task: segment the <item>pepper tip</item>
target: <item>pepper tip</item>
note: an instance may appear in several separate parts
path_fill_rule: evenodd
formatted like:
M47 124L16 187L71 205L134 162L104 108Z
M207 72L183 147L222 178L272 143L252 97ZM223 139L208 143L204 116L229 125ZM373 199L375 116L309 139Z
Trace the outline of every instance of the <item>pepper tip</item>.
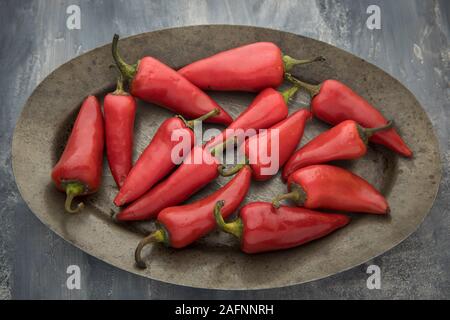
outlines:
M146 269L147 266L146 265L144 261L142 260L141 253L143 246L145 246L145 241L141 241L135 251L135 264L137 268L142 269Z
M322 62L326 61L326 58L323 56L319 56L314 59L316 62Z
M280 206L280 202L276 197L274 200L273 198L272 205L275 209L278 209Z
M118 222L117 218L118 212L115 212L112 208L110 211L110 215L111 219L115 222Z
M66 211L70 213L76 213L83 209L84 207L84 203L82 202L78 203L78 204L75 209L72 209L72 203L74 198L78 196L83 194L85 190L84 186L81 183L77 182L72 182L66 185L66 199L64 205Z
M146 264L142 261L136 261L136 263L135 264L138 269L145 269L147 268Z

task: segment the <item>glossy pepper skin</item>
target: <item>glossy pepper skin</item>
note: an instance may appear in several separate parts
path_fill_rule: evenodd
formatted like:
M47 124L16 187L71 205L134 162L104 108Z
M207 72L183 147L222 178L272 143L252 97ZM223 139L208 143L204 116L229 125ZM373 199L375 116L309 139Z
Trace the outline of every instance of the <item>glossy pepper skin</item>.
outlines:
M158 230L142 240L138 246L135 254L137 267L145 268L145 264L142 260L141 255L142 248L147 244L153 242L162 242L166 245L175 248L182 248L187 246L215 229L216 222L212 214L216 202L222 199L226 201L221 213L225 219L236 210L244 199L249 189L251 180L251 171L249 167L245 167L224 186L207 197L195 202L184 205L166 208L160 212L157 219L158 226Z
M338 229L343 227L350 222L350 218L343 214L324 213L310 210L305 208L291 207L283 206L277 209L273 207L271 203L263 202L256 202L248 204L241 209L239 218L229 223L225 223L223 219L220 215L220 210L223 203L216 204L215 215L217 223L220 229L234 235L240 239L241 246L241 250L246 253L251 254L286 249L298 246L323 237Z
M283 56L279 47L273 43L269 42L257 42L221 52L209 57L194 62L180 69L178 72L187 79L198 87L204 90L233 91L239 91L258 92L266 88L276 88L282 84L285 71L289 71L296 65L325 60L321 57L310 60L297 60L287 56Z
M83 203L79 203L76 209L71 208L71 204L74 197L94 193L98 190L101 180L104 142L104 129L103 118L99 102L95 96L88 96L84 101L81 107L66 145L64 151L59 160L53 169L51 175L52 179L59 190L66 192L67 196L65 207L66 211L73 213L78 211L83 207Z
M120 188L123 184L132 166L133 135L136 107L136 102L133 97L123 90L123 81L121 76L117 83L117 87L115 91L106 95L104 99L105 140L106 144L107 157L110 169L117 186Z
M327 165L313 165L298 170L290 175L287 182L289 193L281 195L275 198L273 202L274 206L279 206L279 201L285 199L290 199L296 202L297 206L304 206L305 208L314 209L318 208L351 212L360 212L385 215L390 211L388 203L381 193L365 180L349 171L335 166Z
M192 195L212 181L218 176L218 160L201 146L195 146L184 160L182 164L167 178L158 184L123 210L116 215L116 219L120 221L141 220L146 220L156 217L160 211L168 207L174 206L186 200Z
M367 150L367 144L370 137L375 133L390 128L391 122L387 125L382 127L367 129L362 127L352 120L346 120L331 129L324 132L319 135L302 147L291 156L284 167L282 176L285 181L289 175L298 169L311 165L324 163L335 160L347 160L360 158L366 154Z
M177 135L183 138L179 139L187 139L190 144L188 149L191 150L194 145L195 139L193 131L194 123L209 118L220 111L216 109L197 119L189 121L184 120L182 117L173 117L164 121L158 129L150 143L142 153L129 173L114 200L115 206L122 206L139 198L149 190L159 181L174 169L176 165L172 158L172 153L176 145L181 142L177 140L172 140L172 136L177 130ZM180 150L180 158L184 158L187 154L183 155L183 150Z
M298 91L298 87L295 86L283 92L280 92L271 88L266 88L258 94L246 110L239 115L221 134L215 137L206 144L209 148L217 145L217 144L235 137L238 135L237 129L238 130L246 131L253 128L255 133L261 129L266 129L285 119L288 114L288 103L290 98Z
M208 119L209 122L224 124L229 125L233 120L229 114L224 110L211 98L205 93L177 72L153 57L145 57L140 60L136 66L126 64L118 53L117 46L119 37L115 34L112 47L114 60L125 79L130 80L130 93L134 96L145 101L159 105L185 117L190 119L197 118L215 109L220 109L219 114Z
M247 139L240 147L240 152L245 155L247 163L251 166L254 179L258 181L264 181L269 179L276 174L292 154L302 138L306 122L311 116L310 111L303 109L294 113L284 120L273 126L267 130ZM238 165L230 170L224 170L224 165L219 168L222 175L226 176L234 173L243 165ZM277 142L271 140L277 136L272 136L272 132L278 132L278 150L274 147ZM272 154L272 150L278 152L277 154Z
M327 80L319 85L311 85L300 81L287 74L287 78L294 83L301 86L308 90L312 97L311 106L311 110L314 116L330 124L335 125L346 120L353 120L365 128L374 128L386 125L388 122L384 116L374 107L367 101L352 90L347 86L336 80ZM408 157L412 157L412 152L399 135L395 129L391 129L379 132L373 135L370 139L371 142L381 144L403 156Z

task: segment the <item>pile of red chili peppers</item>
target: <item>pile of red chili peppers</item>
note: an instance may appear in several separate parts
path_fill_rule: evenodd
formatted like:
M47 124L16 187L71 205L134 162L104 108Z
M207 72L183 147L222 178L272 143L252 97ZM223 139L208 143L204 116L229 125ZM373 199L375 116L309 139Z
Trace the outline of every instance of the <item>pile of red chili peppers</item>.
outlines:
M112 56L120 73L116 90L104 96L103 111L97 98L89 95L82 104L64 151L52 172L52 178L57 188L66 193L65 210L73 214L83 208L81 201L74 209L72 203L75 197L93 194L100 188L104 145L110 170L119 190L113 203L122 209L113 217L118 221L157 219L157 229L139 243L135 251L136 266L146 268L142 250L148 243L159 242L174 248L184 248L217 228L238 237L243 252L255 253L295 247L322 237L348 224L351 218L341 212L365 213L385 215L390 212L389 204L383 195L364 179L344 169L328 164L330 161L358 159L366 154L369 142L381 144L405 157L412 157L412 152L389 121L372 105L344 84L336 80L326 80L319 85L307 84L289 74L295 66L325 60L321 57L307 60L298 60L283 54L278 46L269 42L258 42L221 52L192 63L176 71L154 57L144 57L135 64L127 64L118 53L118 35L113 35ZM132 164L134 122L136 110L136 98L164 107L178 114L162 123L136 162ZM223 221L237 210L246 197L252 179L262 181L273 178L282 166L282 179L287 183L287 192L275 196L271 202L252 202L242 207L237 218L228 222ZM257 92L255 99L235 120L203 90L240 91ZM194 126L203 121L226 125L227 129L204 144L195 141ZM315 117L334 126L298 149L306 124L311 117ZM192 195L220 176L235 175L223 187L204 198L188 204L183 203ZM301 88L306 89L312 96L310 110L301 109L288 116L288 104L292 96ZM220 156L231 147L242 151L243 160L230 169L221 163ZM188 138L189 142L177 154L182 162L178 165L172 161L173 151L178 143L171 138L175 132ZM268 162L263 158L277 142L275 171L265 170L273 165L273 158ZM252 129L253 133L240 142L235 132ZM293 86L282 92L277 90L286 78ZM320 212L315 209L337 211L341 213ZM280 205L287 199L292 205ZM126 82L130 92L124 90ZM199 156L202 161L193 161Z

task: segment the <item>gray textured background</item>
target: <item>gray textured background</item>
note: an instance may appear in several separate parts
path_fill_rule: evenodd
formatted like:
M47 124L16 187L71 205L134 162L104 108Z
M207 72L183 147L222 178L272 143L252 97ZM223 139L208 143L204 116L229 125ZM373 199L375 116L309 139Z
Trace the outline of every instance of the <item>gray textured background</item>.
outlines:
M450 90L449 86L450 68L450 1L390 0L349 1L172 1L32 1L2 0L0 6L0 148L0 299L17 298L91 299L112 298L286 298L367 298L450 298L450 208L449 149ZM61 64L82 53L109 42L114 32L126 36L164 28L196 24L236 24L262 26L288 31L321 40L353 53L380 67L398 79L414 93L429 115L439 138L444 171L439 193L432 211L416 233L394 249L367 264L319 281L278 289L254 291L220 291L195 289L162 283L139 277L117 269L83 253L52 233L29 211L18 193L11 171L10 146L15 123L26 100L38 83ZM382 269L382 290L368 290L366 286L367 266L374 263ZM82 276L81 290L67 290L66 285L66 267L73 264L80 265ZM67 30L66 25L66 7L72 3L81 6L81 30ZM382 30L369 30L365 24L367 17L366 10L369 4L380 5Z

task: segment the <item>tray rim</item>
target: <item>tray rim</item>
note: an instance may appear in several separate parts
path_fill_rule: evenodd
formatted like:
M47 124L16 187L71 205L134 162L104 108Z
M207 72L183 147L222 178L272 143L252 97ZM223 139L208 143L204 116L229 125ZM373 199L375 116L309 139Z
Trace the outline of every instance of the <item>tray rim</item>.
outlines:
M336 46L313 37L306 36L289 31L271 28L250 25L230 24L213 24L197 24L156 29L124 37L120 40L129 40L141 37L151 33L181 29L188 29L210 27L217 27L246 28L273 31L287 34L306 39L311 39L344 52L365 62L373 66L390 77L404 88L416 100L423 111L430 126L439 158L438 175L436 177L436 187L425 214L419 223L414 227L412 231L396 242L391 244L388 249L365 260L360 263L341 269L335 273L316 277L307 280L285 285L266 286L242 288L228 287L229 288L205 287L167 281L139 273L135 268L131 269L125 269L108 262L107 258L95 255L83 248L77 242L69 240L49 224L31 209L30 202L23 197L23 192L17 181L16 174L16 165L14 159L18 151L16 132L24 110L34 93L40 87L62 67L68 65L73 60L89 54L93 51L110 45L110 43L97 46L81 54L76 56L57 66L44 78L40 82L33 90L26 100L15 123L11 143L11 164L14 181L21 198L31 213L51 231L66 242L92 257L122 271L132 273L148 280L161 282L166 284L206 290L229 291L245 291L264 290L284 288L295 286L335 276L351 269L356 268L390 251L408 238L420 228L434 206L437 197L441 189L443 167L444 163L438 137L436 130L426 110L411 90L399 80L381 67L373 63L358 55Z

